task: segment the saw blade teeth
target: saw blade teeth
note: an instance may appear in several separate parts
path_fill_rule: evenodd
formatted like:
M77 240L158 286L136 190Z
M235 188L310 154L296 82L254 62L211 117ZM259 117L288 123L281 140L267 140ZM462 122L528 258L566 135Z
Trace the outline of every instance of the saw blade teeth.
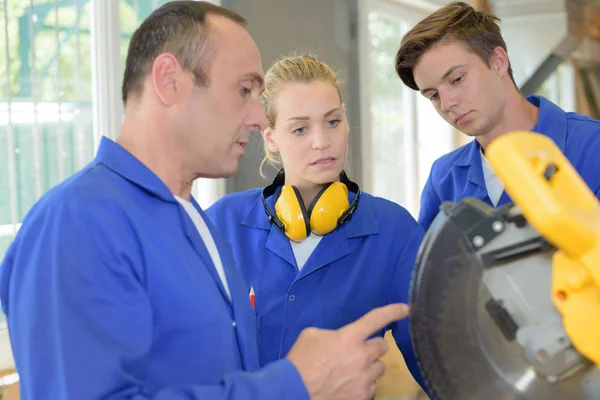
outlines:
M427 325L415 324L413 329L414 335L413 342L418 342L417 338L424 339L420 344L427 343L424 347L429 347L429 351L420 352L418 359L423 371L424 378L433 395L437 398L448 394L449 387L455 387L463 381L469 378L469 374L459 372L464 360L456 360L457 356L455 353L456 345L465 339L464 330L457 324L447 322L457 321L463 317L456 305L457 293L450 289L461 285L455 281L464 280L464 273L455 268L447 268L444 272L448 285L436 293L436 297L443 299L440 303L440 308L434 313L427 313ZM428 308L427 302L431 300L431 296L426 286L420 286L420 294L415 299L416 310L424 310ZM438 365L441 358L447 365L443 368L432 368L433 365ZM445 327L443 332L431 327ZM436 336L445 338L443 340L435 340ZM448 370L454 372L448 375Z

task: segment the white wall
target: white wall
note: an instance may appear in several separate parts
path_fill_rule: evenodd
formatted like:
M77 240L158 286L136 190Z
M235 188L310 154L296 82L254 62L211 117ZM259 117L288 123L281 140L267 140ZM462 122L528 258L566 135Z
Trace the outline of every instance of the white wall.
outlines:
M561 40L567 33L566 12L555 12L547 14L528 15L504 17L500 24L503 35L507 46L509 58L512 64L513 72L517 85L522 85Z
M358 0L263 0L259 1L237 0L222 0L221 4L238 12L248 20L248 30L256 42L260 50L265 71L279 57L298 51L308 51L314 53L340 73L345 80L341 88L351 129L350 136L350 152L346 169L350 178L361 185L360 173L361 169L361 142L358 44L357 29ZM259 174L259 166L264 155L262 140L259 133L254 133L246 150L246 155L241 159L238 174L227 181L227 191L231 192L264 186L270 183L276 171L266 167L267 179L262 179Z

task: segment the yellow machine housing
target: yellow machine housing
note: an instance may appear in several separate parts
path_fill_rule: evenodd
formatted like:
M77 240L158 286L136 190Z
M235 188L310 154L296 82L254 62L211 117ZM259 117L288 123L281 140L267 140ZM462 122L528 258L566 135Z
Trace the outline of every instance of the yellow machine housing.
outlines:
M528 222L558 249L553 258L552 271L552 301L562 316L564 328L575 348L598 366L600 366L600 203L564 155L551 139L543 135L526 131L517 131L503 135L492 142L486 150L486 156L499 179L503 182L507 193L521 210Z

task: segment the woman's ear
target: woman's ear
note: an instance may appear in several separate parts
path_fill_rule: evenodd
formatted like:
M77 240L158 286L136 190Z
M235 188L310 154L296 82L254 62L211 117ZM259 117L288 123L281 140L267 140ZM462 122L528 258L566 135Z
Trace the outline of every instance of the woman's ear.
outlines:
M273 130L269 127L268 127L261 132L264 140L266 144L269 151L273 153L277 153L279 150L274 138Z

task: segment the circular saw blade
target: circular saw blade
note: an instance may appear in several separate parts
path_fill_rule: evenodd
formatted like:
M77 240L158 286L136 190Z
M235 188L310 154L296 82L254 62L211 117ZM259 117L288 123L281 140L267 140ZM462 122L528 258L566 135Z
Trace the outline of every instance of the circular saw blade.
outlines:
M592 398L585 387L585 371L579 371L566 378L553 383L537 375L525 357L523 349L516 340L508 340L485 308L491 297L482 281L483 267L465 231L464 224L457 223L453 218L459 208L470 208L470 223L477 224L477 217L482 219L494 214L506 212L507 208L495 209L475 199L469 199L456 205L445 204L445 211L440 213L429 230L419 252L410 291L411 321L411 333L414 349L423 375L433 397L439 400L474 399L492 398L496 400L548 400L572 398L583 399Z

